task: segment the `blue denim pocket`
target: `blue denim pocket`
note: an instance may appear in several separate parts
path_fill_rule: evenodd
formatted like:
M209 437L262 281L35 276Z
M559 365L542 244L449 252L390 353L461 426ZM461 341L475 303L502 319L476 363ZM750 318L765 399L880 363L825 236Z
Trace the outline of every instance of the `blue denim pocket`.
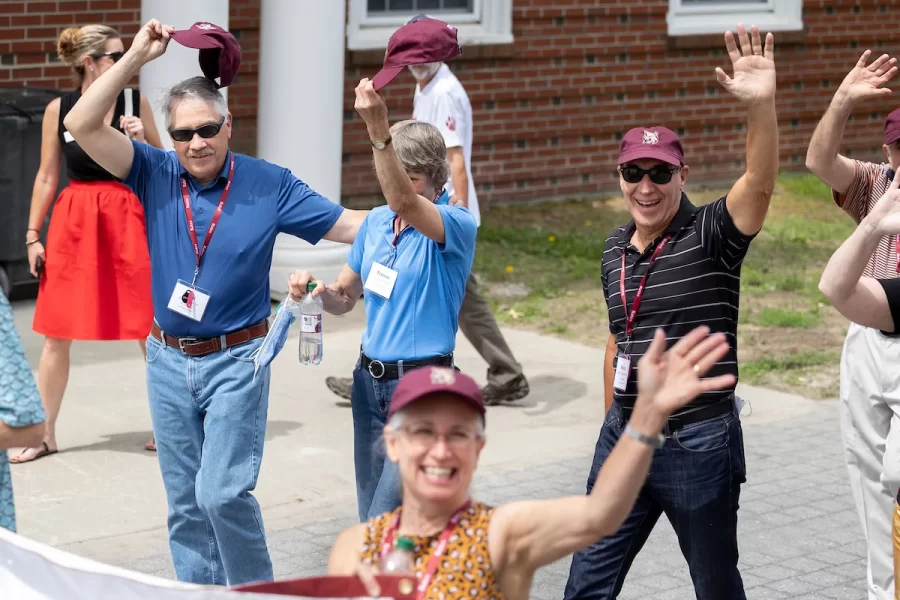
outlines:
M683 450L695 453L709 453L723 450L727 448L729 440L729 423L736 417L731 416L724 418L716 418L689 425L676 432L672 437L676 445Z
M258 338L253 340L227 348L226 353L232 358L238 361L248 363L253 363L256 355L256 352L262 344L263 338Z
M391 398L399 380L395 379L373 379L374 398L381 413L386 415L389 409Z
M164 347L158 339L152 336L148 336L146 343L146 363L151 364L155 362L159 357L164 349Z

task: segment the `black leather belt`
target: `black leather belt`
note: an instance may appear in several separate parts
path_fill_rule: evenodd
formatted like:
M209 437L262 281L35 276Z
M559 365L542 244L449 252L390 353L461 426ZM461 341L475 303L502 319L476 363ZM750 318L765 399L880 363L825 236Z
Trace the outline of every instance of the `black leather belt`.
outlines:
M696 423L734 412L734 395L730 395L725 399L714 404L691 408L688 409L679 414L670 416L667 422L664 433L669 434L676 432L688 425ZM621 407L624 419L627 423L634 409L633 407Z
M402 363L403 372L412 370L416 368L427 366L453 366L453 353L437 357L417 360L394 362L383 362L369 357L361 352L361 368L367 370L372 377L376 379L399 379L400 375L400 367Z

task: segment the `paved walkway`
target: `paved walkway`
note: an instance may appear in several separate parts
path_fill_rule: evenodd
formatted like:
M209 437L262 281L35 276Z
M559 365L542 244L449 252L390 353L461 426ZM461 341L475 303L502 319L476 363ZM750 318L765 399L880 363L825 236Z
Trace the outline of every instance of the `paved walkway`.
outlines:
M142 365L136 343L84 343L74 347L72 374L59 425L61 453L30 465L12 466L21 534L100 561L166 577L173 577L165 529L165 502L155 456L141 449L149 433ZM865 597L865 548L845 477L835 401L818 402L741 385L738 391L751 402L753 413L743 418L749 479L741 498L739 533L742 572L750 599L859 599ZM354 522L355 506L352 465L352 436L349 409L329 394L322 381L326 375L343 375L352 368L361 329L361 315L357 311L345 317L326 317L325 362L317 368L301 367L296 364L296 337L291 340L274 364L266 452L257 492L263 511L277 577L323 574L334 534ZM520 408L491 408L488 417L488 443L474 484L474 496L491 503L582 493L601 420L601 351L512 329L507 336L531 379L533 392ZM694 599L690 578L669 524L662 520L634 564L620 598ZM531 598L561 599L569 562L567 558L538 572ZM16 303L17 322L35 367L42 341L29 332L33 303ZM460 367L483 381L484 364L461 336L458 352Z

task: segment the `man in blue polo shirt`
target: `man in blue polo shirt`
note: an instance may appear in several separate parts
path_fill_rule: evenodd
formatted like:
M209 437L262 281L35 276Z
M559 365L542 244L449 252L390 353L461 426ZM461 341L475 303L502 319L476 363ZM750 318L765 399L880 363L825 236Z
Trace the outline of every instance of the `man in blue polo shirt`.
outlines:
M267 332L270 309L269 273L276 234L289 233L314 244L323 238L351 244L366 213L345 210L314 192L286 169L228 150L232 119L217 84L202 76L176 84L166 95L167 127L176 147L173 153L132 142L105 123L105 115L118 94L146 63L162 54L175 30L152 20L138 32L129 51L86 92L64 121L65 127L88 155L134 190L144 205L152 271L152 297L156 317L147 344L148 394L160 465L168 500L170 548L179 581L231 585L274 578L259 507L253 495L263 452L270 376L267 367L254 377L253 357ZM234 64L239 48L231 35L214 25L203 23L189 30L193 36L211 36L222 46L218 72L206 73L228 86L236 71Z

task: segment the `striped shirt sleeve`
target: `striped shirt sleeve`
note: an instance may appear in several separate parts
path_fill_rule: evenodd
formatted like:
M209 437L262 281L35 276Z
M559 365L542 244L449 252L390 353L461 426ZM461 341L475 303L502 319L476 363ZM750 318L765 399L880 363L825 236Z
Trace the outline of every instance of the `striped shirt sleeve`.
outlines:
M745 235L736 226L726 206L726 198L722 197L714 202L701 207L697 212L696 221L697 232L700 236L702 246L711 257L719 262L729 271L736 270L741 264L755 235Z
M878 164L856 160L854 177L845 195L836 190L832 190L832 195L834 202L855 220L858 224L868 213L874 185L883 173L883 168Z

